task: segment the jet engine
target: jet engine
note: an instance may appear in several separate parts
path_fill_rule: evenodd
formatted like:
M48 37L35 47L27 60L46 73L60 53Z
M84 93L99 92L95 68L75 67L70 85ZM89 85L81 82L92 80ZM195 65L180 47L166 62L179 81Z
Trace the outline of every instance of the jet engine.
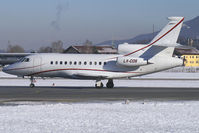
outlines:
M117 65L122 66L129 67L140 66L147 65L148 64L148 60L144 60L143 58L127 57L118 57L117 60Z

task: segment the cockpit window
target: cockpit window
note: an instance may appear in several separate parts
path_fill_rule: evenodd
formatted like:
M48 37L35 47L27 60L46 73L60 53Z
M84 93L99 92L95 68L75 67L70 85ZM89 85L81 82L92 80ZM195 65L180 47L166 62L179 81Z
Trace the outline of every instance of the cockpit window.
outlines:
M29 62L31 60L28 58L23 58L19 61L22 62Z
M20 62L24 62L22 61L26 58L22 58L18 61Z
M29 58L25 58L24 62L29 62L31 60Z

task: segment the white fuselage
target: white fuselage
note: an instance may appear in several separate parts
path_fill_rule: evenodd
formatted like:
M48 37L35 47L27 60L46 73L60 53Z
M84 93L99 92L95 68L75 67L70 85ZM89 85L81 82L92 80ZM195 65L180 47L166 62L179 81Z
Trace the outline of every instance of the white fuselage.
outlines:
M111 79L129 77L143 75L164 70L172 68L177 66L181 66L183 63L182 59L166 56L159 57L155 57L149 60L149 64L142 66L128 67L117 65L117 58L123 55L111 54L54 54L37 54L28 56L29 60L27 61L18 62L9 66L5 67L3 70L4 72L20 76L27 76L50 77L61 77L66 78L89 79Z

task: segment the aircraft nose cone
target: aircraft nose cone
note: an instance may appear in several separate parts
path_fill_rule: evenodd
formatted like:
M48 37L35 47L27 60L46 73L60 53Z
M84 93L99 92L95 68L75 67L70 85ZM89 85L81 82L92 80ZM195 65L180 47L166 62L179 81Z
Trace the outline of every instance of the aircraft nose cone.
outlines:
M2 71L5 72L7 71L8 67L8 66L4 67L3 67Z
M3 67L2 71L6 73L11 74L10 70L11 68L10 64L9 66L7 66Z
M20 76L23 74L23 70L20 70L20 66L19 66L16 64L13 64L3 67L2 71L8 74Z

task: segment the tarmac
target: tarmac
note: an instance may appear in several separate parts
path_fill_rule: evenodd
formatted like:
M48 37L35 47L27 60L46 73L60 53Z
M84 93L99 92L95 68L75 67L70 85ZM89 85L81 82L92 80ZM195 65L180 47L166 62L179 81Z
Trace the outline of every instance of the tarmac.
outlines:
M38 87L32 88L24 86L0 86L0 103L6 102L19 101L36 101L59 102L96 102L107 101L130 100L134 101L139 100L153 100L157 101L184 100L199 100L199 88L180 88L150 87L116 87L111 89L105 88L97 89L93 87L48 87L50 86Z

